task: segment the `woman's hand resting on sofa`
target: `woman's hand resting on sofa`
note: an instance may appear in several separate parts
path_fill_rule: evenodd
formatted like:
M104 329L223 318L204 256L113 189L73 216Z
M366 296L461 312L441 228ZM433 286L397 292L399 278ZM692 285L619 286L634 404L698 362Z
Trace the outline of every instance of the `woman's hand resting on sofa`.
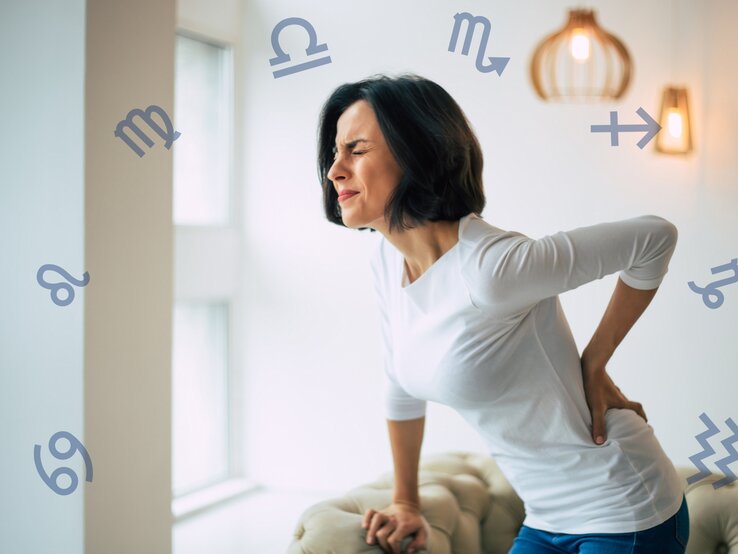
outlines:
M427 548L427 543L430 532L430 526L427 521L422 515L419 509L409 505L394 503L380 511L368 509L364 516L362 523L362 528L368 529L366 541L369 545L378 542L383 551L392 554L403 554L401 547L403 539L408 536L415 534L414 538L407 546L407 553L417 552L421 548Z

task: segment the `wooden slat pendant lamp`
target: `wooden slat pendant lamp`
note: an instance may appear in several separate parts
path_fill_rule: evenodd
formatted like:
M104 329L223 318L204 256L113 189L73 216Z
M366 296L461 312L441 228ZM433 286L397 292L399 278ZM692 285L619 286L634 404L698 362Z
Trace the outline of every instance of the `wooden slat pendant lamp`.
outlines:
M572 101L603 100L617 99L623 96L630 83L632 71L631 58L626 47L618 38L602 29L596 21L594 10L580 9L570 9L569 18L564 28L544 38L537 47L531 59L530 71L534 89L542 100L563 102Z

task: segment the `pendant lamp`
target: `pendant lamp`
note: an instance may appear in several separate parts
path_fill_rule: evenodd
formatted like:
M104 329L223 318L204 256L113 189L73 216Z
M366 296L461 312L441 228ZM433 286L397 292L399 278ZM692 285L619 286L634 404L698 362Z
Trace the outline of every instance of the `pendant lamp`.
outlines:
M686 87L668 86L663 90L660 117L661 132L656 137L655 147L658 152L676 154L686 154L692 150L691 125L687 91Z
M670 1L671 15L669 22L669 84L664 87L662 94L661 110L659 120L662 129L656 137L655 148L657 152L669 154L687 154L693 150L692 138L693 128L690 112L687 85L674 85L675 66L674 59L680 60L679 51L680 42L675 42L674 38L684 36L682 29L684 25L692 24L679 15L677 10L678 5Z
M626 47L618 38L601 28L596 20L594 10L580 9L571 9L565 26L542 40L537 46L531 59L530 72L534 88L539 97L548 101L578 101L618 99L623 96L631 80L632 68L631 58Z

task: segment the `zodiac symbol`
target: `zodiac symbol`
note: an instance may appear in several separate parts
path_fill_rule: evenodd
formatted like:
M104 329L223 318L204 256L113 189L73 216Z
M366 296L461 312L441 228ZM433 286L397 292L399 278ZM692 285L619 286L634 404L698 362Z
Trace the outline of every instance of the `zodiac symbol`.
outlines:
M76 452L80 452L85 464L85 471L86 481L92 482L93 474L93 470L91 460L87 451L80 441L70 433L65 431L58 431L49 439L49 449L54 457L60 460L64 460L70 458ZM37 444L34 447L34 460L36 468L43 481L55 492L60 495L68 495L76 490L79 480L77 474L70 467L60 467L53 471L49 477L42 465L40 456L41 450L41 446ZM67 439L71 445L67 452L61 452L57 449L56 444L61 439ZM71 482L67 488L62 488L57 484L58 480L61 475L66 475L70 478Z
M90 279L88 272L83 273L83 280L76 279L66 271L59 266L54 264L45 264L40 267L37 273L37 281L42 287L51 290L52 301L59 306L65 306L71 303L74 299L75 294L73 288L67 283L49 283L43 279L43 273L48 270L55 271L62 275L68 281L72 282L74 285L83 287L89 283ZM59 289L63 289L67 292L67 296L63 300L58 297Z
M610 111L610 125L591 125L591 132L605 132L610 133L611 141L611 146L619 146L619 138L618 133L623 132L633 132L646 131L646 134L641 138L637 144L639 148L643 149L648 142L662 129L659 123L655 120L640 106L636 112L645 123L643 124L619 124L617 111Z
M314 27L307 20L297 17L290 17L279 22L272 31L271 38L272 49L278 55L269 60L271 66L291 61L290 55L284 52L279 42L279 35L284 28L291 25L297 25L303 27L308 34L309 40L309 44L305 51L308 56L321 52L326 51L328 47L326 43L317 44L317 36ZM272 72L275 79L294 73L306 70L315 67L331 63L330 55L323 57Z
M689 477L686 481L690 484L710 475L710 472L701 460L715 453L714 448L707 443L706 439L720 432L717 427L704 412L699 417L708 429L694 436L703 448L702 452L697 453L689 458L700 471L696 474ZM715 465L727 476L713 483L713 488L716 489L733 482L738 478L728 467L728 464L733 462L738 461L738 451L730 444L738 441L738 427L731 418L727 418L726 423L733 433L733 435L721 441L729 455L715 462Z
M722 291L718 290L718 287L738 281L738 258L733 258L730 262L711 268L711 273L715 274L724 271L732 269L734 273L732 277L728 277L724 279L713 282L703 288L696 285L693 280L687 283L692 291L703 295L703 301L706 306L711 309L715 309L721 306L724 300L724 296ZM710 296L714 296L716 300L711 300Z
M475 28L477 23L482 23L483 27L483 33L477 54L476 67L480 72L485 73L496 71L500 77L509 60L509 57L488 57L491 63L487 66L483 65L487 44L491 29L491 25L489 20L483 16L473 16L468 11L454 14L454 26L448 49L449 53L455 51L462 20L468 20L467 32L462 50L462 55L468 55Z
M154 143L133 121L133 117L137 115L141 117L152 129L158 133L160 137L166 141L164 146L168 149L170 149L174 140L180 137L181 133L174 130L170 119L166 113L161 107L155 105L151 105L144 111L136 107L127 113L127 117L119 122L114 132L114 136L122 139L140 157L144 156L144 151L127 135L122 131L126 126L133 130L138 136L148 147L152 147ZM159 126L151 117L152 112L156 112L160 116L166 127L166 131Z

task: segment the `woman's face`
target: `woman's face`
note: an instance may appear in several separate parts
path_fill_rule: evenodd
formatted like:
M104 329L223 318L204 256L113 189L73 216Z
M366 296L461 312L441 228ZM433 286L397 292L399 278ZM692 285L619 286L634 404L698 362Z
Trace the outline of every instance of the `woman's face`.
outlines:
M387 226L384 217L384 208L389 195L401 179L402 171L386 144L371 106L366 100L359 100L352 104L342 113L337 122L335 160L327 175L339 195L339 202L343 224L351 228L369 227L386 232ZM341 192L350 190L358 193L351 196L341 197Z

